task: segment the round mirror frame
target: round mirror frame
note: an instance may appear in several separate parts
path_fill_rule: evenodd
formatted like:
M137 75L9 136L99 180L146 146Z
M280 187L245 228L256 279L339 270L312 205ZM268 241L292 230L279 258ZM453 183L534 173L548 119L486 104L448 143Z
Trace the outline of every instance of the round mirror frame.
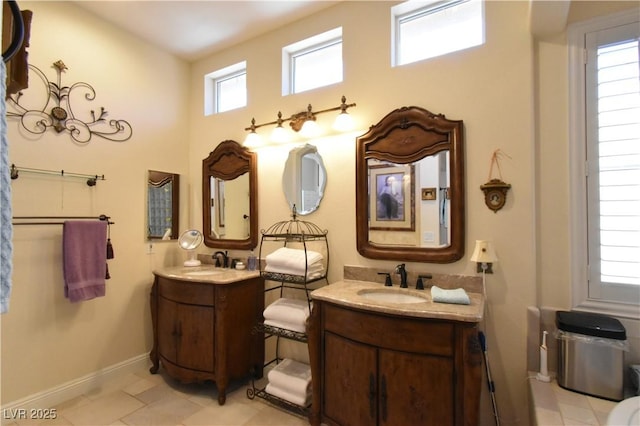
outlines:
M224 140L203 160L202 177L204 243L207 247L246 250L253 250L258 245L258 206L257 155L233 140ZM225 180L232 180L244 174L249 172L249 237L245 239L214 239L207 230L211 230L211 215L209 205L211 197L210 179L213 177Z
M191 229L183 232L180 236L178 240L179 245L182 249L187 250L194 250L198 248L203 241L203 234L199 230Z
M397 109L389 113L378 123L370 127L369 131L356 139L356 228L358 252L365 258L439 263L451 263L464 257L465 231L464 141L463 132L463 121L449 120L442 114L434 114L423 108L412 106ZM444 150L450 150L450 186L449 190L450 202L451 244L445 247L430 248L407 246L386 246L371 242L369 236L369 174L367 168L367 159L374 159L401 164L411 163Z

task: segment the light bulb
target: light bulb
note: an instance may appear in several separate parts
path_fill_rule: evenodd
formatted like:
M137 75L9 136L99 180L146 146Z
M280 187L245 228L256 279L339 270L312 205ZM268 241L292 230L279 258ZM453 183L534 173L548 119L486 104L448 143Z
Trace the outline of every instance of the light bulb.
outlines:
M282 125L278 125L278 126L274 128L270 136L270 138L273 142L280 143L284 143L288 142L290 138L290 134L289 133Z
M307 138L312 138L318 136L320 133L320 129L317 123L312 119L308 119L303 123L302 128L301 128L299 133L303 136Z
M248 133L243 145L248 148L252 148L257 147L262 145L262 140L260 136L254 131L250 131L252 132Z
M341 132L352 130L354 125L352 117L345 111L342 111L336 118L333 124L333 128L338 131L343 131Z

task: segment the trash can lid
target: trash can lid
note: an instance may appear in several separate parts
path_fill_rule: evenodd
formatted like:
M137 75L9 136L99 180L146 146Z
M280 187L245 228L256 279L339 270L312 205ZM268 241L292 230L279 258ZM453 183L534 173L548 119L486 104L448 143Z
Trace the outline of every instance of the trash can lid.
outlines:
M556 311L556 324L559 330L593 336L619 340L626 340L626 330L619 320L611 317L599 314L583 312L565 311Z

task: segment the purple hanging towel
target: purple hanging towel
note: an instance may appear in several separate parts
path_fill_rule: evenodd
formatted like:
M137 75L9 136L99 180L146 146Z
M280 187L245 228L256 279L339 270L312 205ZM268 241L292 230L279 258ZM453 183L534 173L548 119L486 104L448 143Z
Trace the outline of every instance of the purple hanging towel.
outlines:
M65 286L65 296L72 302L84 301L105 295L106 257L105 247L107 236L107 223L103 221L80 221L65 221L63 228L63 266Z

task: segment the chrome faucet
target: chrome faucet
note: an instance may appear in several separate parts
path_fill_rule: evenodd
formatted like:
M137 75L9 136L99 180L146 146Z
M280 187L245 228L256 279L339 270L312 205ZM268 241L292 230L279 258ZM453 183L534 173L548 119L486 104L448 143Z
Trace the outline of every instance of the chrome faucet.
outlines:
M400 287L401 288L408 288L407 281L407 273L405 268L405 264L404 263L396 266L395 273L399 274L401 278Z
M227 251L224 252L220 251L216 251L212 256L212 258L216 260L215 266L218 267L222 266L222 267L226 268L229 266L228 263L229 259L228 256ZM221 263L219 256L220 255L221 255L223 259Z

